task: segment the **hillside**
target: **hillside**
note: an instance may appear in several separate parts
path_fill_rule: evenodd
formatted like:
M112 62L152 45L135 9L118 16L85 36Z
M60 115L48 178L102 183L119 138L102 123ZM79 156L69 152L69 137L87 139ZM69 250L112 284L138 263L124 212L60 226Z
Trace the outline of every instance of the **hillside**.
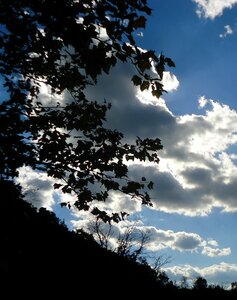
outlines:
M79 291L87 292L91 294L100 294L98 287L105 293L109 287L123 293L124 288L132 290L140 286L145 287L154 285L155 281L155 272L148 267L140 265L134 262L119 256L102 248L95 242L91 236L82 232L78 234L69 231L57 218L54 213L48 211L42 208L38 211L28 203L22 200L19 192L11 182L2 182L0 187L1 201L1 238L3 247L1 247L1 260L0 264L5 280L14 285L18 284L25 293L28 289L53 291L56 293Z
M23 200L19 190L9 181L2 181L0 185L1 202L1 254L0 264L3 287L6 287L10 299L11 293L21 296L43 296L50 295L59 297L66 295L66 299L76 298L81 299L89 299L95 296L100 299L126 298L130 295L135 296L146 295L147 298L154 294L158 300L163 293L184 296L203 293L203 291L185 290L179 289L170 283L164 287L158 279L156 272L146 265L142 265L101 248L90 235L83 232L77 233L69 231L65 225L52 213L42 208L38 211L28 203ZM217 295L227 298L235 295L220 289L208 289L204 291L211 296Z

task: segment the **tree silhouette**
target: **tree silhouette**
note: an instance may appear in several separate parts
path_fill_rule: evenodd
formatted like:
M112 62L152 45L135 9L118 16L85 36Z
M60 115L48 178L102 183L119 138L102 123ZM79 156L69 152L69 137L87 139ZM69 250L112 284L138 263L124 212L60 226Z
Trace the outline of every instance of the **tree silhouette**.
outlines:
M148 248L148 244L151 239L151 231L144 231L138 228L136 222L130 224L125 227L118 233L114 224L106 224L102 221L97 219L89 221L87 227L88 231L98 243L99 245L107 250L117 253L119 256L128 258L130 260L135 261L144 265L150 265L157 275L163 273L162 267L167 264L171 262L171 257L164 255L151 255L147 249Z
M237 281L233 282L231 284L231 290L236 292L237 290Z
M201 277L197 277L195 281L194 280L193 288L198 290L202 290L207 288L207 280L205 278Z
M180 286L180 288L185 289L189 288L188 287L188 283L187 278L186 276L182 276Z
M116 252L119 256L126 257L136 261L141 261L146 262L145 255L146 257L145 248L150 239L150 232L145 232L137 228L136 229L136 224L131 224L125 227L123 231L116 235L112 224L104 224L101 220L96 219L89 222L88 227L89 233L91 233L95 239L103 248Z
M118 61L131 63L136 69L131 81L142 90L151 88L152 94L158 98L164 91L161 82L166 65L173 68L174 62L162 54L157 57L153 50L144 51L137 46L134 36L139 28L145 28L146 18L151 12L146 0L124 1L113 0L109 1L91 0L76 1L72 0L1 0L0 5L0 71L2 83L7 95L2 101L0 109L0 172L3 178L11 178L17 176L19 167L25 165L44 172L58 180L54 186L66 193L74 193L78 196L75 205L79 210L88 210L105 221L119 221L124 215L116 212L109 215L96 207L91 208L92 200L105 201L112 190L124 193L141 200L143 204L152 205L147 191L154 185L143 177L140 182L127 178L128 168L125 161L137 159L143 161L148 160L155 163L159 162L157 151L162 148L160 139L137 138L135 144L122 143L123 133L105 128L106 114L111 105L100 100L94 101L86 98L85 88L91 85L96 85L99 74L108 74ZM55 103L46 105L39 96L42 85L47 85L52 97L62 96ZM158 74L155 78L150 74L153 66Z

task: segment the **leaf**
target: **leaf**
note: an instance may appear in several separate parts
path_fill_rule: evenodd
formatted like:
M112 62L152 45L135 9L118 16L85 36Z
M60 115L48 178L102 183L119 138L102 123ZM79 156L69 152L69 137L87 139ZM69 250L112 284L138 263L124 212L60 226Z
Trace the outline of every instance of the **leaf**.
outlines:
M162 94L163 93L159 90L153 90L152 93L152 95L158 98L160 98L160 97Z
M147 184L148 189L153 189L154 184L151 180L148 185Z
M106 188L106 189L110 190L112 189L114 190L118 190L119 188L119 183L112 180L103 180L103 183Z
M145 28L146 24L146 18L144 16L140 16L140 17L136 19L133 23L133 27L136 29L141 28Z
M148 14L146 15L151 15L152 10L147 6L146 5L143 7L143 11L146 13Z
M65 193L71 193L72 189L70 186L66 185L62 188L62 192Z
M127 61L127 56L126 55L119 52L115 52L117 53L115 54L118 59L123 62Z
M140 76L134 75L131 80L132 80L135 86L138 86L142 84L142 78Z
M139 189L144 187L144 185L137 182L131 181L129 181L127 185L127 186L122 187L122 191L125 193L130 194L130 193L134 193Z
M148 91L150 84L150 82L148 81L143 81L140 87L141 91L144 91L146 88Z
M138 68L140 69L142 73L146 70L149 70L151 67L151 65L149 61L147 60L143 60L145 59L138 61L137 64Z
M175 67L175 63L170 59L172 58L165 58L165 61L169 67Z
M109 130L106 121L107 113L112 104L102 103L103 95L98 95L98 102L92 101L84 91L96 84L99 76L104 73L109 74L112 67L116 65L118 60L123 62L130 61L137 73L130 80L143 91L152 88L152 93L159 98L164 89L159 80L151 78L152 64L158 63L157 68L158 75L162 78L165 65L173 68L174 64L170 58L166 58L161 54L158 58L153 50L144 51L138 47L134 38L138 29L146 27L146 15L151 13L151 9L147 6L147 0L101 1L42 1L41 5L31 4L35 1L26 0L24 1L1 1L1 25L4 30L0 34L1 49L0 54L0 69L4 87L7 93L6 101L1 103L0 126L1 145L0 172L4 178L12 178L18 175L18 168L24 165L43 172L55 179L54 188L66 193L76 193L77 200L73 204L80 210L92 210L92 201L107 201L109 190L123 192L139 199L150 206L149 195L143 194L147 184L145 176L138 182L131 180L125 160L134 160L158 162L157 152L162 146L154 139L138 140L137 144L126 144L121 133L116 130ZM118 211L108 216L105 211L94 210L95 215L108 222L122 219ZM46 108L44 98L40 96L42 81L47 87L47 93L52 101L48 101ZM109 37L101 37L103 27ZM68 104L62 99L66 90L67 97ZM78 22L78 16L83 16L82 21ZM70 206L69 202L61 205ZM45 3L50 3L49 8ZM148 188L153 186L149 183Z
M163 79L163 73L165 69L164 66L164 64L160 63L158 63L155 68L158 74L159 75L161 80Z
M54 185L54 189L57 189L61 187L62 185L63 184L55 183L54 183L53 187Z

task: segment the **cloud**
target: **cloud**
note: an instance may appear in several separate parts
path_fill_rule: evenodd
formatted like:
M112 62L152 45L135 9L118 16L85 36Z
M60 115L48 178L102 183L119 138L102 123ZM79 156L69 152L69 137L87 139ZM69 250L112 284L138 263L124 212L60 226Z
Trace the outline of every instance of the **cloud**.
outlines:
M223 249L208 247L210 246L205 246L202 251L202 254L210 257L222 256L226 256L231 254L231 249L229 248L223 248Z
M197 4L197 8L196 12L199 17L201 17L213 19L218 16L220 16L222 15L224 10L228 8L229 9L230 9L235 5L237 4L237 0L223 0L225 1L217 0L191 0Z
M220 39L221 38L225 38L225 37L234 33L233 29L229 26L231 25L226 25L224 26L225 32L221 34L219 34Z
M173 250L177 250L181 252L186 251L197 251L199 246L201 246L201 245L203 241L201 237L197 234L193 233L181 232L175 232L171 230L161 230L154 227L147 227L149 226L142 228L140 227L141 230L146 230L144 231L149 232L150 238L147 248L152 251L156 251L161 250L167 248L169 248Z
M115 245L115 240L124 234L128 228L132 229L133 241L134 243L139 242L141 237L141 233L148 237L148 239L144 246L148 251L154 252L163 250L168 248L175 251L184 252L193 252L201 254L210 257L227 256L231 254L230 248L219 248L218 244L211 244L206 240L196 233L180 231L176 232L172 230L166 230L158 229L153 226L146 226L141 222L134 221L136 222L126 220L121 222L117 224L113 224L110 229L112 233L111 237L113 241L112 244ZM80 216L80 212L75 214L80 218L77 220L72 220L73 227L77 229L78 228L88 229L90 232L91 224L94 221L93 217L89 215L85 215L85 212L83 212L83 216ZM102 224L102 230L104 230L104 233L108 232L108 224Z
M170 230L163 230L150 226L140 226L139 229L143 231L147 232L150 238L148 244L147 242L146 248L151 251L159 251L168 248L182 252L188 251L190 252L194 252L211 257L224 256L228 256L231 252L230 248L219 248L214 245L208 246L208 242L199 235L195 233L180 231L182 232L177 232Z
M135 179L139 179L139 173L154 182L154 189L150 192L155 209L170 213L177 213L192 216L199 215L203 216L210 214L215 207L219 207L226 212L237 212L237 206L236 196L237 190L237 168L235 162L235 156L228 150L237 143L236 122L237 124L237 112L228 106L221 103L217 100L207 99L204 95L198 99L201 114L188 114L176 116L169 109L164 99L155 99L148 91L142 92L131 84L132 68L127 64L119 64L117 68L112 71L109 77L101 76L97 86L92 88L88 91L88 98L112 100L113 105L107 116L107 126L121 131L124 135L124 142L134 142L135 136L153 138L160 137L164 148L160 153L160 166L142 164L137 162L130 166L130 175ZM173 86L173 91L179 85L176 77L168 76Z
M145 167L137 165L130 168L130 171L135 179L139 179L135 174L142 174L148 179L154 182L154 190L149 191L152 201L153 205L153 209L169 213L175 213L182 214L187 216L191 216L202 215L200 216L208 215L211 211L212 205L212 201L205 200L199 197L199 193L193 189L189 189L185 188L179 180L172 174L172 170L167 171L163 171L158 168L154 167Z
M145 34L141 31L136 34L136 35L142 38L144 35Z
M207 267L202 268L196 267L189 265L182 265L170 267L168 267L164 269L167 273L170 278L177 281L177 282L181 280L182 276L184 276L193 280L198 277L200 276L205 278L209 284L222 284L224 285L236 281L237 273L237 264L230 264L223 262L219 263L221 264L217 264L211 265Z
M200 114L173 115L163 98L157 99L148 91L141 92L138 88L133 86L131 79L134 70L127 64L120 64L112 70L110 76L101 76L98 81L98 85L87 90L87 95L89 99L100 101L106 100L113 102L112 109L108 112L106 126L121 131L124 135L124 142L133 142L137 136L144 138L160 138L164 147L160 154L160 164L157 166L136 161L129 168L130 177L140 180L141 174L154 182L154 189L150 192L153 204L153 209L171 213L176 213L188 216L204 216L210 214L216 206L227 212L237 212L237 206L236 194L237 190L237 178L236 155L229 150L236 145L237 139L236 125L237 121L237 112L216 100L208 99L204 96L198 98ZM113 193L107 203L98 205L108 205L109 210L115 209L119 211L138 212L142 209L140 203L135 200L131 200L117 193ZM171 91L175 91L179 84L178 79L168 71L164 77L164 85ZM69 102L71 97L65 93L62 101ZM44 101L46 101L48 90L43 91ZM49 96L48 101L57 101Z
M166 90L168 92L172 92L177 90L179 86L179 84L180 84L178 79L177 78L173 73L169 72L165 71L167 72L164 72L162 82L164 86L164 90Z
M24 166L24 167L19 168L19 177L16 179L17 183L21 184L25 198L25 200L33 204L36 208L44 207L52 211L52 207L55 202L54 198L53 179L49 177L44 173L34 171L32 168Z
M201 237L197 234L191 233L180 232L176 234L175 242L174 243L174 247L178 249L192 250L197 248L197 247L201 245L202 241Z
M198 99L199 107L200 108L204 108L208 102L208 100L203 96L202 96Z

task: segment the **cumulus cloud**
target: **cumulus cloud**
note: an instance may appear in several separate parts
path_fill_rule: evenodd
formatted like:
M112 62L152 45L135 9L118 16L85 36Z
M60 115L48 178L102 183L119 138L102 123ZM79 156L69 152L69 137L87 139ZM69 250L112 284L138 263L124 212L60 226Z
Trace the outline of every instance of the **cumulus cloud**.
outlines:
M182 265L164 268L170 278L177 281L178 283L181 279L183 275L184 276L193 280L199 276L203 277L207 280L209 284L213 283L214 284L222 284L224 285L228 283L236 281L237 273L237 264L230 264L223 262L219 264L217 264L211 265L207 267L201 268L188 265Z
M165 248L170 248L173 250L177 250L181 252L186 251L198 251L198 247L202 246L203 241L201 237L197 234L193 233L181 232L175 232L171 230L161 230L154 227L147 227L149 226L142 228L142 230L148 231L150 235L150 240L147 246L150 250L155 251L161 250Z
M213 208L218 207L227 212L237 212L237 178L236 155L230 151L232 145L236 145L237 139L237 112L216 100L207 99L204 95L197 100L201 112L197 114L174 115L171 111L163 98L159 99L152 97L149 91L140 92L138 88L132 85L131 78L133 71L128 64L120 64L112 72L109 77L101 76L96 87L92 87L87 92L89 99L100 101L108 100L113 103L112 108L108 113L106 126L117 129L124 133L124 141L133 142L136 136L154 138L159 137L165 147L160 153L161 163L157 166L146 163L135 162L129 166L129 175L135 179L139 179L141 175L154 182L154 189L150 191L154 210L182 214L188 216L207 215L211 213ZM151 237L147 246L148 251L157 251L168 248L175 251L196 253L210 257L218 257L231 255L231 248L220 248L214 239L206 240L196 233L188 232L177 232L170 230L163 230L150 226L138 226L139 230L149 230ZM43 206L51 208L54 203L55 195L52 185L52 180L42 173L34 171L27 167L20 169L19 181L23 186L27 196L38 207ZM208 279L227 278L227 274L236 274L235 265L222 264L202 269L189 266L174 267L167 270L173 275L203 276ZM131 214L142 211L141 203L118 193L112 193L107 203L94 203L110 210L126 211ZM79 212L71 208L74 215L73 227L85 227L91 216L86 212ZM165 78L169 91L175 91L179 85L178 78L167 73ZM69 201L73 201L73 196L57 193L57 197L64 202L66 196ZM124 229L123 225L118 225L116 233L121 233ZM65 93L63 101L67 101L69 96ZM46 100L48 91L42 91Z
M168 92L172 92L177 90L179 86L180 83L178 79L177 78L173 73L169 72L165 71L167 72L164 72L162 82L164 86L164 90L166 90Z
M229 26L231 25L225 25L224 28L225 29L224 33L219 34L220 39L221 38L225 38L225 37L234 33L233 29Z
M136 137L147 138L160 138L164 147L160 154L160 166L151 165L137 162L130 166L130 176L135 179L140 179L141 175L154 182L154 189L150 192L155 210L160 210L169 213L177 213L189 216L203 215L209 215L216 206L227 212L237 212L237 206L236 194L237 190L237 170L235 154L228 149L237 143L236 125L237 121L237 112L216 100L208 99L204 96L198 98L200 114L174 115L169 109L164 99L157 99L148 91L141 92L138 88L132 85L131 78L134 71L129 65L121 63L111 72L110 76L101 76L98 81L98 85L89 89L87 93L89 99L100 101L106 100L113 102L112 109L108 112L106 126L116 129L124 133L124 142L133 142ZM113 193L106 204L110 210L115 209L119 211L137 212L141 210L141 205L137 202L119 194ZM168 71L164 78L164 85L171 91L175 91L179 84L178 79ZM69 96L65 93L63 101L69 101ZM46 96L48 91L44 89L42 94Z
M170 230L163 230L150 226L144 226L142 227L138 227L139 229L149 233L150 239L146 246L149 250L154 251L164 250L162 249L168 248L182 252L186 251L199 253L210 257L225 256L229 255L231 252L230 248L220 248L216 245L207 246L208 242L199 235L195 233L180 231L182 232L177 232Z
M133 236L132 240L134 243L139 242L142 233L149 238L143 246L149 251L154 252L163 250L169 248L169 249L181 252L193 252L201 254L210 257L227 256L231 254L231 248L222 248L218 247L218 243L215 244L204 239L199 235L195 233L182 231L165 230L159 229L153 226L147 226L140 222L135 221L130 221L126 220L121 222L117 224L113 224L111 228L108 231L108 224L101 224L101 230L105 233L110 232L110 240L112 240L112 244L115 245L115 240L122 236L128 228L132 229L131 232ZM90 232L91 226L94 221L93 217L89 215L84 215L88 213L83 212L83 217L77 212L75 212L79 219L77 220L72 220L73 227L77 229L78 228L88 229Z
M142 174L155 183L151 194L155 209L173 213L178 213L191 216L200 215L209 215L214 207L220 207L224 211L233 212L237 211L236 195L237 191L237 170L234 153L230 153L229 148L237 143L236 125L237 121L237 112L228 106L221 103L217 100L207 99L204 95L198 99L201 114L188 114L176 116L170 111L164 99L155 99L148 91L142 92L131 84L131 75L133 71L128 64L119 64L109 77L101 77L97 86L88 90L88 97L92 99L102 99L111 100L113 104L107 118L107 126L114 128L124 133L124 141L133 142L136 136L153 138L160 137L164 148L160 153L161 160L159 166L140 164L136 162L130 168L130 175L136 179ZM170 85L177 88L178 82L176 77L169 76ZM123 89L117 88L122 85Z
M227 0L223 1L219 0L193 0L197 5L197 7L196 12L199 17L201 17L213 19L218 16L220 16L222 15L224 10L228 8L229 9L230 9L235 5L237 4L237 0Z
M200 108L204 108L208 102L208 100L203 96L202 96L198 99L199 107Z
M226 256L231 254L231 249L229 248L223 248L223 249L208 247L210 246L205 246L202 251L202 254L205 255L209 256L210 257L222 256Z
M49 177L44 173L40 172L36 172L29 167L24 166L24 167L19 168L19 177L15 180L22 186L25 197L24 199L33 204L37 208L44 207L51 210L55 202L54 198L53 179Z

